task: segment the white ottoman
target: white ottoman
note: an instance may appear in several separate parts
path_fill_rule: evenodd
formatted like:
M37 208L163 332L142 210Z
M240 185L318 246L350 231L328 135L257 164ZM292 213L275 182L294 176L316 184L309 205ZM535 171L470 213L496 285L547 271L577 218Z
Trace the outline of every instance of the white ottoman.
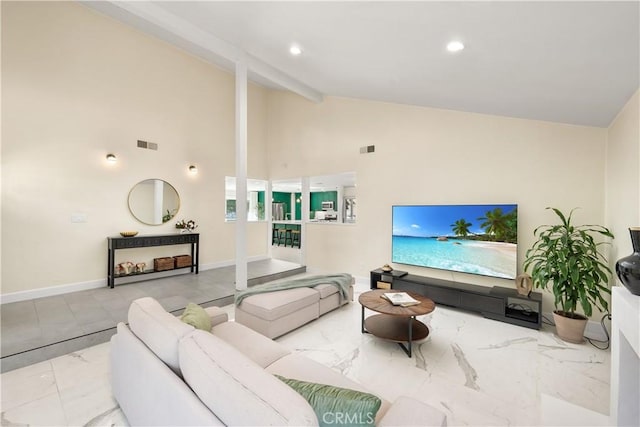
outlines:
M320 293L312 288L302 287L253 295L243 299L241 303L235 310L235 321L244 325L272 339L282 335L319 317L319 307Z

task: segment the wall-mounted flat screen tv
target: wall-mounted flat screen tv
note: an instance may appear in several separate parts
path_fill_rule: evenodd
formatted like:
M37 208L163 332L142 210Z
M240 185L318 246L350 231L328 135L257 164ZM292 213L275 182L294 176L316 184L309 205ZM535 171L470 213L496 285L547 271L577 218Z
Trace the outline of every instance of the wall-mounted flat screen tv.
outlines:
M430 205L392 206L392 223L392 262L417 266L510 279L516 278L517 262L517 204L488 204L484 205Z

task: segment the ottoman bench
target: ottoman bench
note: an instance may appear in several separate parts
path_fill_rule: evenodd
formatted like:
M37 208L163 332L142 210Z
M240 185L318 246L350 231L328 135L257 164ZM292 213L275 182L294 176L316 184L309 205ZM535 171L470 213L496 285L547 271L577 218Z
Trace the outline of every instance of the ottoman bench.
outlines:
M349 287L349 299L341 298L340 290L336 286L329 284L320 284L313 287L299 287L256 294L243 298L240 304L235 307L235 321L244 325L272 339L280 336L316 319L320 316L339 307L353 299L353 290L352 283Z

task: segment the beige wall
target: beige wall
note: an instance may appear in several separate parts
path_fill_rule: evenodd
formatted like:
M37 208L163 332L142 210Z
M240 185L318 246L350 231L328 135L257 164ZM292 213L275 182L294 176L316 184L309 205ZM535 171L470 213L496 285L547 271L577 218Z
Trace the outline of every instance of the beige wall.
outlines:
M213 264L234 259L234 224L224 222L224 175L234 175L234 76L75 3L2 2L2 294L105 279L106 236L131 228L144 233L174 232L173 223L158 227L143 226L130 216L126 203L127 192L138 180L161 177L173 184L181 195L182 207L177 219L196 219L202 236L202 264ZM390 261L392 204L463 203L519 203L520 236L519 265L533 241L532 229L555 219L544 207L553 206L566 210L579 205L576 221L611 224L615 231L640 219L638 189L638 93L609 130L332 97L317 105L297 96L249 86L249 177L277 179L357 171L358 223L352 226L308 225L304 241L308 267L368 276L368 271ZM416 273L487 285L512 286L508 281L397 265ZM249 224L249 256L266 254L266 223ZM618 230L614 251L628 253L631 245ZM137 138L159 143L159 152L135 148ZM630 210L623 209L626 198L615 195L637 190ZM71 213L87 213L88 223L71 224ZM376 153L359 155L360 146L376 145ZM111 151L118 156L117 164L107 164L103 157ZM198 164L199 174L191 177L185 168L192 163ZM618 168L619 163L636 159L631 168Z
M202 242L201 261L203 265L234 260L234 225L224 223L224 175L235 175L234 76L73 2L2 2L2 294L106 278L106 237L124 230L137 230L143 234L175 232L174 221L162 226L144 226L129 214L126 195L134 184L146 178L162 178L175 186L183 203L176 219L196 219ZM266 179L265 123L267 91L252 85L249 91L249 176ZM266 254L266 224L249 224L249 256ZM159 143L158 151L135 148L138 139ZM155 254L131 253L123 256L148 262ZM71 213L86 213L87 223L71 223ZM117 154L118 162L110 165L104 160L107 153ZM198 164L199 174L191 177L186 168L191 164ZM175 255L176 248L168 248L168 255Z
M604 163L607 129L576 126L342 98L329 97L321 104L310 103L292 94L272 93L269 98L269 150L275 161L270 162L270 175L273 179L325 174L355 170L357 175L358 218L355 226L314 225L307 227L307 265L311 268L347 271L365 277L371 270L391 261L391 206L395 204L420 204L517 203L519 207L519 266L523 262L525 250L533 243L533 228L554 220L554 215L544 208L551 205L566 210L582 207L575 215L577 222L604 223ZM512 281L399 265L394 267L419 274L487 285L513 286ZM375 145L375 153L359 155L359 146ZM547 308L554 306L547 294Z
M628 228L632 226L640 226L640 91L637 91L621 111L608 129L606 188L607 223L616 237L612 245L610 259L613 268L616 260L633 253Z

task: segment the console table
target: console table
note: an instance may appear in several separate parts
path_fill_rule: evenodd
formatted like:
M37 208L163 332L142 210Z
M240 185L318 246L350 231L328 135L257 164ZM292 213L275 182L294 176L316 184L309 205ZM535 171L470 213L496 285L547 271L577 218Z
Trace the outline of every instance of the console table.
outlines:
M394 270L388 273L378 269L370 272L370 285L371 289L385 288L418 293L429 298L438 304L464 309L480 313L487 318L533 329L540 329L542 324L542 294L535 292L531 292L528 297L518 294L516 289L496 286L488 287L414 275L402 271Z
M148 235L129 237L107 237L108 245L108 271L107 284L110 288L114 288L115 283L115 279L122 277L143 276L157 272L153 270L148 270L136 273L117 275L115 273L115 251L121 249L130 249L160 246L181 245L190 244L192 264L178 269L189 269L189 272L198 274L199 258L199 233L186 233L184 234ZM151 277L141 277L142 281Z

